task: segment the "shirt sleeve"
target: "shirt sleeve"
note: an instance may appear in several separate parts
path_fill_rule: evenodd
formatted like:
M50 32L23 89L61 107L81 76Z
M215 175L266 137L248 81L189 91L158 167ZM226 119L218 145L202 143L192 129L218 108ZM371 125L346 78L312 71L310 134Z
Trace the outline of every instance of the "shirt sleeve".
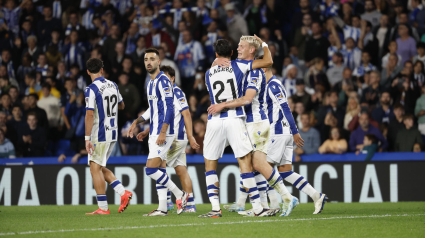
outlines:
M114 84L117 90L118 102L119 104L123 102L123 100L122 95L121 95L117 85L114 81Z
M245 74L252 70L252 64L253 60L248 61L244 60L238 60L234 61L236 66L237 66L242 73L243 74Z
M141 117L146 121L150 119L151 114L150 113L150 106Z
M261 79L263 78L259 78L263 75L261 75L259 70L253 70L249 72L249 77L247 77L247 89L253 89L257 91L258 92L261 86Z
M288 102L287 104L286 92L282 86L275 83L271 85L270 85L269 89L271 92L272 97L271 97L273 101L278 102L290 126L291 131L293 135L298 134L298 129L297 129L295 121L289 107Z
M165 111L164 123L171 124L174 117L174 107L173 102L174 96L173 89L169 80L167 79L161 79L158 83L158 88L161 95L161 100L166 104L167 108L166 113Z
M179 109L180 112L185 110L189 108L185 95L181 90L177 89L174 93L175 93L174 97L175 96L178 102L177 105Z
M93 90L88 87L86 87L85 92L85 98L86 106L86 110L94 110L95 106L95 92L94 94Z

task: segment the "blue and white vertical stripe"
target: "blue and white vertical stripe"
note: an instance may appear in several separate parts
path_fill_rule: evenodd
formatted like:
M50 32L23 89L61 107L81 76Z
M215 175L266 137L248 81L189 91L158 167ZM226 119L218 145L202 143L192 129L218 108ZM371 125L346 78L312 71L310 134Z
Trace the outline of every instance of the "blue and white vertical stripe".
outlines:
M244 81L244 96L247 89L253 89L257 91L257 92L251 103L251 104L245 106L246 120L247 123L254 122L259 122L263 120L267 120L268 119L264 109L266 107L265 103L265 99L266 79L263 69L254 69L247 74Z

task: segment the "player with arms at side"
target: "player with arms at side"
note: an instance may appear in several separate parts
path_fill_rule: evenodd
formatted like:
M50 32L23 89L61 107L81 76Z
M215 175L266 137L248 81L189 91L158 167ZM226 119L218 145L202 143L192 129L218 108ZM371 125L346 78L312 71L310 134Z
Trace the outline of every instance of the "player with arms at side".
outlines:
M216 113L226 108L231 108L244 106L247 114L246 121L246 125L254 150L252 163L255 170L257 186L260 191L260 195L261 203L264 208L268 208L266 189L267 191L267 183L278 191L282 198L283 202L282 212L281 216L289 216L298 202L297 198L292 196L286 188L280 175L272 166L267 163L267 158L269 139L270 125L267 115L263 112L265 91L266 85L266 79L263 72L260 68L259 70L252 70L245 79L245 92L243 97L234 100L212 105L208 109L210 114ZM264 59L272 57L266 44L260 39L250 36L242 36L238 48L238 59L254 60L254 56L260 45L263 45L265 55ZM234 206L243 207L246 199L243 192L245 188L240 188L241 193L238 203L230 206L229 210L232 210ZM273 209L277 212L280 210L277 201L272 201ZM241 212L242 215L252 215L252 211ZM303 143L302 138L299 143ZM222 62L218 60L220 65Z
M147 85L147 94L149 105L149 109L140 117L133 122L129 129L127 136L133 138L135 126L140 123L146 120L150 119L149 146L149 151L148 160L146 166L146 174L153 179L159 184L172 192L178 200L176 202L178 207L177 214L181 214L186 207L189 196L187 192L180 190L171 180L165 172L160 170L162 162L167 159L167 155L174 140L175 136L174 123L173 89L169 79L159 68L160 63L158 50L154 48L150 48L145 51L145 56L144 61L146 69L150 75L151 79ZM159 203L159 208L150 213L168 215L166 200L165 203Z
M269 120L271 124L270 142L268 150L267 160L272 166L277 165L281 177L286 181L292 184L298 189L311 197L314 202L315 210L313 214L317 214L321 212L327 199L326 195L318 192L313 188L305 178L292 170L293 147L294 141L297 146L302 147L304 143L299 133L295 122L287 102L286 92L280 81L273 75L271 67L264 69L267 80L266 94L267 110L269 116Z
M107 198L105 194L105 181L108 182L121 197L121 204L118 211L120 213L126 209L133 194L125 189L121 183L109 169L105 168L108 159L117 141L118 109L123 110L125 106L121 95L116 84L108 80L103 77L103 62L95 57L87 61L86 65L88 74L90 75L92 82L85 90L86 109L85 124L85 141L86 149L89 153L88 160L95 190L97 194L97 198L99 209L91 213L85 215L101 215L110 214L108 207Z
M180 179L184 191L189 192L189 198L185 212L196 212L196 208L194 202L194 198L192 188L192 182L187 171L186 159L186 155L185 151L189 140L189 142L192 148L197 149L200 147L193 136L192 120L186 98L183 92L175 83L175 70L169 66L161 66L160 70L169 78L173 86L174 92L174 112L175 118L174 122L175 138L167 155L167 160L162 161L161 167L159 169L166 174L166 166L173 167ZM167 202L167 197L171 195L167 188L157 183L156 186L158 195L159 203L167 204L167 208L169 210L175 206L171 203L171 207ZM141 142L149 133L149 127L145 131L138 134L137 139ZM160 215L162 216L166 214L161 212L154 212L147 215L151 216Z
M272 216L276 214L271 210L264 209L261 205L260 199L253 172L251 157L251 153L253 149L246 129L244 120L245 114L243 107L236 107L228 110L224 110L220 113L210 114L208 118L208 122L204 141L204 152L207 189L209 198L212 205L212 211L199 217L222 217L218 195L219 189L219 183L216 171L218 162L218 159L222 157L225 148L229 143L232 148L238 161L241 173L242 181L245 188L249 190L250 198L252 202L255 216ZM230 101L242 96L244 75L253 68L270 67L273 62L271 57L262 60L250 61L241 60L231 61L231 67L225 67L215 66L206 72L206 83L210 96L211 103L214 104ZM221 39L214 42L214 48L216 53L216 57L230 59L233 52L230 42L226 40Z

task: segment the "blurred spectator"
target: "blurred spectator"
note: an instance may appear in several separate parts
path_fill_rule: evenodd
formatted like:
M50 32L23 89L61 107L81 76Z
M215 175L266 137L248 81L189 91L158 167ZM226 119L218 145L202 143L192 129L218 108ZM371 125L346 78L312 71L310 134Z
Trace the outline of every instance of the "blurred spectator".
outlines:
M41 86L37 83L36 82L36 76L35 71L34 71L27 73L25 76L25 84L26 86L25 95L29 95L31 93L36 93L41 90Z
M369 116L366 112L362 112L359 118L359 125L356 130L354 130L351 134L349 143L351 152L354 152L358 150L362 150L364 146L363 144L364 136L367 134L373 134L376 136L380 143L380 150L386 150L388 146L387 140L386 140L378 129L370 124L369 121Z
M305 57L306 65L309 66L314 65L313 60L317 57L323 60L324 61L325 65L327 65L328 59L328 54L327 50L330 45L328 39L327 39L323 36L322 35L322 29L320 23L316 22L313 22L311 27L312 35L307 41L306 43L305 50Z
M286 90L287 96L288 98L295 94L296 92L296 83L297 69L295 65L291 64L286 67L286 71L287 73L285 78L284 78L282 83Z
M76 83L78 89L83 90L86 88L87 84L87 83L86 79L82 76L79 65L75 63L76 64L72 64L70 70L68 74L70 78L74 79Z
M2 94L6 93L7 94L11 86L10 81L9 83L9 78L7 77L0 77L0 93Z
M409 35L409 29L407 25L405 24L399 24L398 30L398 34L401 36L396 40L398 48L397 49L397 54L401 55L403 65L406 61L412 59L412 57L416 55L416 41L410 36Z
M413 115L409 114L408 114L403 117L403 122L405 126L405 128L404 128L397 133L397 137L395 147L395 151L406 152L413 152L414 146L419 145L421 151L424 145L424 144L422 136L419 130L415 127L414 126L414 119Z
M40 72L43 77L43 78L47 76L47 72L49 65L47 63L46 55L42 53L42 54L39 55L37 61L38 64L35 71Z
M12 106L18 105L16 106L22 106L22 104L19 99L19 91L17 87L15 86L11 86L9 89L8 94L10 95Z
M300 11L298 12L294 12L292 17L291 24L292 22L292 27L297 28L302 26L303 22L304 16L308 14L312 19L314 21L319 21L319 16L317 12L313 11L310 5L310 1L308 0L301 0L299 1Z
M370 74L369 84L370 86L363 90L361 101L360 101L362 105L367 106L372 106L376 105L379 101L379 97L381 90L379 83L380 79L380 73L377 71L372 71Z
M419 60L414 63L413 74L413 80L414 84L420 87L425 84L425 78L424 67L424 63L421 61Z
M61 94L59 90L56 87L56 79L55 81L52 77L48 77L45 79L45 83L49 84L51 87L50 94L54 96L59 99L61 98ZM39 95L40 100L44 95Z
M353 70L360 66L360 65L362 58L362 54L361 50L357 47L353 38L349 38L347 40L346 38L345 49L342 50L343 57L344 55L344 59L343 61L345 66ZM336 38L336 40L340 40L338 39Z
M418 118L418 126L419 130L424 137L425 137L425 84L423 84L421 88L422 91L422 95L417 99L415 109L415 114Z
M180 72L176 64L173 60L167 59L165 56L165 52L163 48L162 47L158 47L159 55L159 57L161 61L161 66L168 66L172 67L175 71L175 83L179 86L183 85L182 84L180 76ZM215 57L214 58L215 60Z
M119 77L123 74L126 74L128 77L130 83L138 89L140 90L141 89L144 87L144 83L145 77L143 78L139 78L133 68L133 64L131 58L127 57L125 57L122 61L122 70L118 71L116 75L112 78L114 78L113 82L114 81L118 83L118 81Z
M395 104L394 106L393 113L394 111L394 116L390 121L388 128L388 132L387 137L390 151L391 150L392 152L395 148L395 145L397 137L397 133L406 127L403 123L404 109L404 107L400 104Z
M371 22L373 27L375 27L379 25L379 19L380 19L382 14L376 10L376 8L375 4L373 0L365 0L365 12L362 16L361 14L361 19L364 20Z
M43 13L44 19L39 21L37 24L37 35L39 42L40 45L45 45L51 41L51 34L54 29L60 29L63 27L58 19L53 18L52 13L52 7L48 5L44 5L46 6L43 6Z
M0 111L4 112L7 116L9 121L12 117L12 107L10 98L9 94L5 93L0 95Z
M192 34L187 30L183 32L183 42L178 45L174 58L177 63L181 76L182 89L187 93L192 91L192 88L195 80L195 76L196 70L199 66L203 66L203 61L205 58L203 50L202 45L197 41L192 40Z
M273 19L272 11L267 7L267 4L262 4L262 0L253 0L251 5L250 5L246 8L244 13L244 17L247 23L249 32L249 35L253 35L258 33L259 32L261 28L266 27L271 25L269 21L269 19Z
M293 114L294 119L297 127L299 130L303 128L303 126L301 122L301 115L305 112L305 108L303 103L301 102L295 102L295 108Z
M372 113L372 118L377 122L381 124L381 123L385 123L389 124L390 122L394 117L393 109L392 108L390 104L391 100L390 93L388 92L383 92L380 97L380 106L374 109Z
M60 109L60 102L59 98L56 97L51 94L51 88L50 84L46 83L44 83L42 87L42 89L43 97L37 102L37 106L41 109L44 110L47 116L48 123L49 127L49 132L50 136L54 136L54 132L55 134L57 132L57 128L62 125L62 121Z
M7 69L8 76L15 79L15 69L13 63L11 59L11 54L9 50L7 49L3 49L1 53L0 61L0 65L2 65L6 67Z
M391 96L394 100L394 103L398 103L402 104L405 108L406 114L414 114L414 106L417 99L420 95L420 89L418 85L417 85L415 81L411 82L410 74L408 70L403 70L402 73L406 71L406 75L401 75L401 77L393 80L390 91Z
M35 112L28 112L27 115L27 124L25 127L18 131L18 141L17 152L22 153L24 157L39 157L44 156L45 149L46 143L46 136L45 129L38 125L37 126L38 122L37 117Z
M337 52L332 55L332 67L328 68L326 74L328 79L331 86L332 87L333 87L338 83L342 81L343 77L343 72L345 67L343 64L343 57L341 53L339 52Z
M64 85L64 92L61 96L60 107L61 105L61 114L65 125L68 130L71 129L71 125L69 120L68 117L65 112L67 105L73 103L76 99L78 95L82 93L79 89L76 88L76 84L74 80L70 78L66 78Z
M344 127L342 127L346 130L349 130L348 126L352 120L355 116L360 114L361 110L361 108L357 97L350 97L348 100L348 102L346 112L344 119Z
M359 153L366 154L365 161L369 161L371 160L378 149L377 140L376 136L372 134L367 134L364 136L363 143L364 147L363 148L360 152L360 150L356 151L356 155L357 155L361 154Z
M379 52L378 57L382 57L387 49L390 38L391 32L389 19L388 15L382 15L380 19L379 24L378 26L373 28L371 33L375 36L379 43Z
M296 103L301 102L305 107L306 111L309 111L311 108L311 95L309 94L305 91L305 87L304 80L302 79L297 79L296 81L295 90L295 94L291 96L295 104Z
M318 150L320 154L342 154L346 152L347 150L347 141L343 138L341 138L341 133L339 128L335 127L334 127L330 130L330 134L329 139L328 139L320 146Z
M137 47L130 55L133 61L133 63L142 64L144 63L144 53L146 49L145 37L143 36L141 36L137 39L136 46ZM162 64L162 59L161 62Z
M144 139L142 143L136 139L136 137L131 138L126 136L130 127L133 122L133 118L132 120L126 122L124 126L122 127L121 132L121 137L120 144L124 155L137 155L148 152L147 151L147 146L148 138ZM144 122L135 127L134 134L136 135L146 129L149 129L149 122L144 121ZM138 115L139 118L146 111L141 111Z
M61 38L61 32L58 30L60 29L53 29L52 33L51 34L51 41L47 44L44 46L43 51L46 51L49 47L53 47L57 50L61 52L63 50L64 44L63 40ZM67 35L68 37L72 31L70 29ZM79 34L80 36L80 33Z
M326 119L329 117L333 117L334 120L336 120L336 123L339 128L342 128L343 126L345 114L344 108L340 107L337 106L338 98L338 93L335 91L331 91L330 94L329 101L329 105L325 105L321 107L317 113L317 119L318 119L316 127L319 129L321 136L322 136L322 141L324 141L323 139L326 138L326 135L329 130L330 125L326 125Z
M301 137L302 137L305 142L304 141L304 146L305 147L301 148L295 146L294 150L295 156L295 161L298 161L297 162L301 160L300 155L307 154L305 155L317 153L320 145L320 134L315 128L311 127L310 118L310 114L308 113L304 113L302 114L301 115L301 119L302 129L298 131Z
M17 80L20 82L24 82L25 76L25 75L35 69L31 66L32 62L32 59L30 55L28 54L27 54L22 57L22 64L18 67L17 72ZM22 87L22 84L18 84L20 85L15 85L21 87Z
M302 24L295 32L294 38L293 40L293 44L298 50L298 57L300 60L304 60L305 58L306 47L306 43L309 38L312 34L312 28L311 30L312 24L312 18L310 14L307 13L303 15L302 20Z
M357 66L353 72L353 76L359 77L364 76L365 73L368 72L376 70L376 67L370 63L370 57L369 52L365 51L363 51L362 54L362 63L358 68Z
M121 35L119 26L115 24L110 28L110 33L104 41L103 46L103 51L102 55L112 63L116 54L115 50L116 48L116 44L121 41L120 35Z
M412 60L412 61L415 65L417 61L421 61L424 65L425 63L425 43L423 42L418 42L416 46L417 51L417 55L414 56Z
M23 55L28 54L32 58L34 63L36 63L37 58L38 60L38 55L43 52L42 51L41 47L38 47L37 44L37 37L32 35L28 37L27 38L27 43L28 47L27 48L23 50L22 56L25 56Z
M389 61L389 58L391 54L395 54L397 61L395 62L397 62L396 66L402 66L402 56L399 54L397 54L398 47L396 41L391 41L388 46L388 48L389 52L384 56L382 58L382 62L381 66L383 70L387 68L387 65Z
M79 37L78 32L74 30L70 33L69 39L69 43L65 45L63 49L62 54L64 57L64 61L67 69L70 69L72 64L78 64L79 68L83 69L85 65L84 62L84 54L85 50L84 49L78 41Z
M43 128L47 130L49 127L49 123L46 112L45 110L37 106L38 98L37 94L33 94L35 93L28 95L28 108L25 112L24 111L25 115L29 115L29 114L34 112L37 118L36 119L38 127L39 127Z
M409 24L417 28L420 35L421 34L422 35L424 33L425 29L424 23L425 21L425 11L424 6L420 3L423 1L417 0L410 0L410 5L413 10L409 15Z
M148 48L153 46L154 47L159 47L161 43L161 42L165 42L168 45L171 55L175 55L174 54L176 50L176 47L170 36L165 31L161 30L162 27L160 22L156 20L151 21L149 24L150 33L145 36L146 42L146 47Z
M15 154L15 150L14 146L11 141L7 138L5 136L4 130L0 129L0 158L7 158L12 159L16 157Z
M200 146L200 148L196 150L192 149L191 147L187 147L186 152L186 153L193 154L202 154L203 152L204 145L203 143L206 130L206 125L203 120L198 119L193 122L194 128L194 137Z
M122 63L124 60L124 58L128 58L129 56L125 54L125 50L124 43L123 44L120 40L119 42L117 42L114 48L115 48L115 52L113 58L109 59L111 61L112 67L112 72L116 74L122 70Z
M126 74L120 74L119 79L118 88L123 98L124 102L126 102L126 106L122 113L118 114L119 118L118 122L119 126L120 127L124 125L126 121L131 120L136 114L139 108L140 104L140 100L141 96L139 92L135 86L131 83L129 83L129 76Z
M316 58L311 61L312 65L307 72L304 77L307 83L307 87L311 88L315 88L317 86L315 85L320 85L324 87L325 91L330 89L330 85L327 77L325 71L325 61L321 58Z
M227 22L228 34L229 38L233 41L233 44L237 45L239 41L239 38L243 35L248 35L248 28L247 23L244 18L240 14L236 12L235 7L233 3L227 3L224 7L225 10L227 15Z
M387 63L385 68L382 69L381 76L380 86L381 86L383 90L389 90L394 79L396 79L399 75L402 70L403 70L403 66L399 66L398 61L401 57L397 57L397 54L393 53L391 53L388 59L388 63Z

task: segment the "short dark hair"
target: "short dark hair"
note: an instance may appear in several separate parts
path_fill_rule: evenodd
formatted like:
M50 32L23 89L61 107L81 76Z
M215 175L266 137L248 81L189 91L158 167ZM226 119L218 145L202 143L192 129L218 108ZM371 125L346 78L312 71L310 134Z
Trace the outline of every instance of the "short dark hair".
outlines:
M338 131L339 135L338 139L339 141L342 137L341 133L342 135L342 133L340 128L336 127L332 127L329 132L329 138L332 139L332 130L336 129Z
M39 99L38 95L36 93L32 93L28 95L28 97L32 97L37 100Z
M27 120L29 116L33 116L38 120L36 112L32 111L33 112L29 112L27 115Z
M393 108L393 110L398 109L402 109L404 112L404 106L401 104L400 103L396 103Z
M304 116L309 116L310 118L310 113L306 112L304 112L300 115L302 116L306 115Z
M156 48L152 47L150 49L149 47L146 51L145 49L145 54L150 53L155 53L159 58L159 52Z
M95 58L90 58L86 63L86 67L90 73L99 73L102 68L103 68L103 61L99 59Z
M369 139L372 143L372 144L376 144L377 143L377 139L375 135L370 133L366 134L365 137Z
M34 70L31 71L26 74L27 77L31 79L35 79L36 77L36 71Z
M50 92L51 88L51 85L48 83L43 83L42 86L42 88L47 88Z
M168 74L169 75L171 76L169 77L175 77L175 71L172 67L168 66L161 66L160 69L160 71L164 71L163 72Z
M10 95L8 93L4 93L0 95L0 98L4 98L2 97L6 96L10 98Z
M9 89L10 92L10 89L16 89L19 93L19 89L14 85L11 85Z
M403 121L409 119L410 119L414 120L414 116L411 114L407 114L403 116Z
M215 42L214 42L213 46L215 51L219 56L224 57L231 57L232 53L232 48L231 44L228 40L222 39L220 39Z

